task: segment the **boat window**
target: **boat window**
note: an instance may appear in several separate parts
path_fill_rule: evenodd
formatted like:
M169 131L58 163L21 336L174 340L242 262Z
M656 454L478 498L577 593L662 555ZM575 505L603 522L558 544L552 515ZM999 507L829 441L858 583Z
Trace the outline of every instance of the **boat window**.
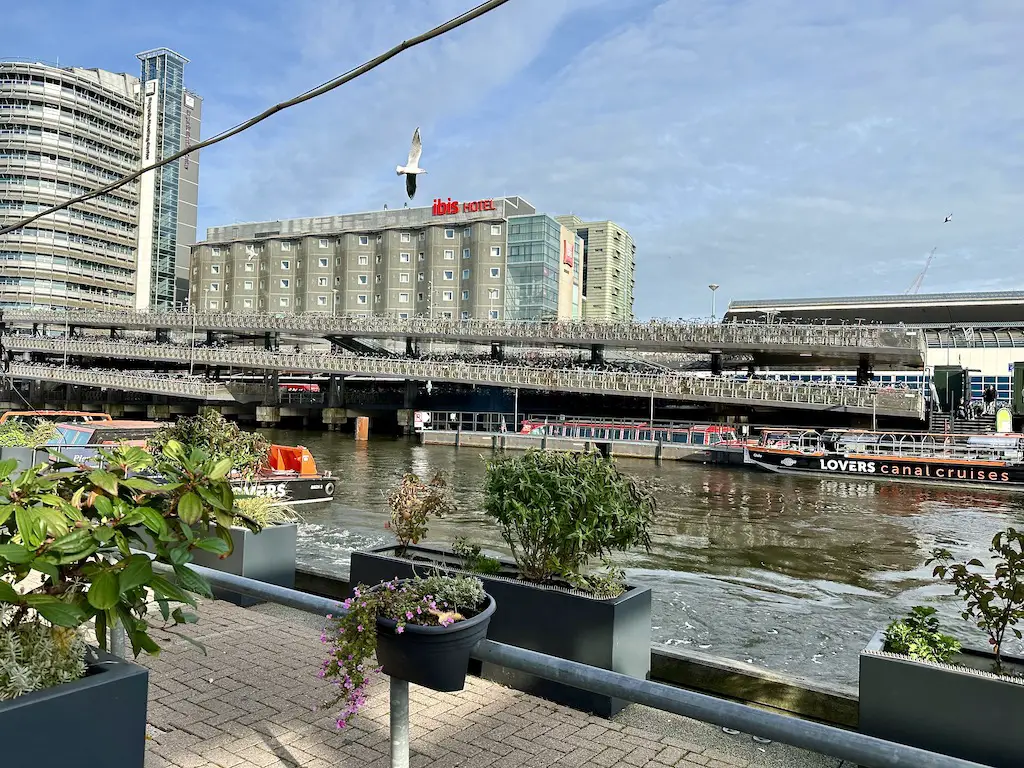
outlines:
M705 434L702 432L693 432L692 435L692 443L696 445L701 445L705 444Z

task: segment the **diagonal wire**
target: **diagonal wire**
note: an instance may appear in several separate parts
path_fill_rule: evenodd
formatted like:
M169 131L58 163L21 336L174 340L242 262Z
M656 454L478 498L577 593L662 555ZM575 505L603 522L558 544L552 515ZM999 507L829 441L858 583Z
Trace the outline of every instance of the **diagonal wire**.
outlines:
M269 108L258 115L223 132L143 168L114 182L82 195L68 200L0 229L1 236L19 229L43 217L115 190L151 171L175 161L184 156L221 142L250 128L283 110L310 100L335 89L378 67L403 52L464 25L505 4L508 0L487 0L474 8L422 34L404 41L373 59L305 93Z

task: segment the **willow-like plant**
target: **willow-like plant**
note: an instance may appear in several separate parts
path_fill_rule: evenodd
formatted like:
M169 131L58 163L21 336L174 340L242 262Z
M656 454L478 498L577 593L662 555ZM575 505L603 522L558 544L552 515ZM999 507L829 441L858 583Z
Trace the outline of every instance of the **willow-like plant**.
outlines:
M172 440L187 446L200 448L209 456L215 458L230 458L232 470L246 477L254 476L267 464L271 445L262 435L242 430L236 423L229 421L219 412L207 409L192 417L185 417L156 431L148 442L149 449L157 454L162 454L167 443Z
M548 582L558 579L577 583L591 559L638 547L650 550L650 527L655 509L654 498L632 478L619 472L615 464L597 454L531 451L519 456L501 456L488 462L484 490L484 511L499 524L502 536L511 549L522 576L531 581Z
M454 511L455 507L451 489L443 473L437 472L429 482L425 482L417 475L413 473L405 474L400 484L389 492L386 498L391 514L387 526L395 535L398 540L400 555L411 544L416 544L425 536L429 518L433 516L440 518Z

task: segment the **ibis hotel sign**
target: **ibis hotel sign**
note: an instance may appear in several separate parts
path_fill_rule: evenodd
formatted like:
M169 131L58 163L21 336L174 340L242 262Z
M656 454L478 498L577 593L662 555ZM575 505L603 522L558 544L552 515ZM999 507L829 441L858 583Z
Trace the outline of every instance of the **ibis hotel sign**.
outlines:
M452 215L460 213L469 213L489 211L495 211L496 209L493 199L482 200L466 202L460 202L449 198L445 200L439 198L434 200L432 210L432 215L437 216L441 216Z

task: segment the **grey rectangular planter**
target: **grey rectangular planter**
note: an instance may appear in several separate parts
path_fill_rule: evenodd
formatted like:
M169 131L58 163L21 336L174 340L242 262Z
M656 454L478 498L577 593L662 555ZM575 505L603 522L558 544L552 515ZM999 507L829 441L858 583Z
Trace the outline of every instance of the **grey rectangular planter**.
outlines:
M143 768L145 759L148 672L145 668L97 650L100 663L90 666L85 677L77 681L38 691L7 701L0 701L0 740L3 766L65 766L77 768Z
M1016 768L1024 764L1024 729L1020 726L1024 709L1024 679L1019 682L984 671L994 660L994 654L965 648L955 660L957 665L923 662L883 652L884 633L879 631L860 655L859 694L859 730L866 734L999 768ZM1024 659L1004 656L1004 665L1024 673Z
M28 447L0 447L0 460L14 459L17 463L17 467L14 473L16 475L30 468L36 464L36 452L34 448ZM44 450L38 462L42 463L48 461Z
M257 535L247 528L232 526L233 553L225 559L220 559L217 555L197 549L193 549L193 561L197 565L287 588L294 588L295 578L297 523L288 523L266 526ZM216 598L246 607L264 602L259 599L215 587L213 591Z
M488 630L487 639L643 679L649 675L651 655L651 592L649 588L630 588L617 598L603 600L591 598L577 592L516 581L515 564L503 562L503 574L498 578L477 574L498 605ZM611 717L629 703L489 664L484 664L480 670L481 676L527 693L604 717ZM380 547L367 552L353 552L351 556L350 584L375 584L395 578L411 578L416 562L395 556L396 547ZM423 567L415 567L417 576L430 575L432 562L459 571L461 560L452 553L413 546L408 548L409 554L420 560Z

